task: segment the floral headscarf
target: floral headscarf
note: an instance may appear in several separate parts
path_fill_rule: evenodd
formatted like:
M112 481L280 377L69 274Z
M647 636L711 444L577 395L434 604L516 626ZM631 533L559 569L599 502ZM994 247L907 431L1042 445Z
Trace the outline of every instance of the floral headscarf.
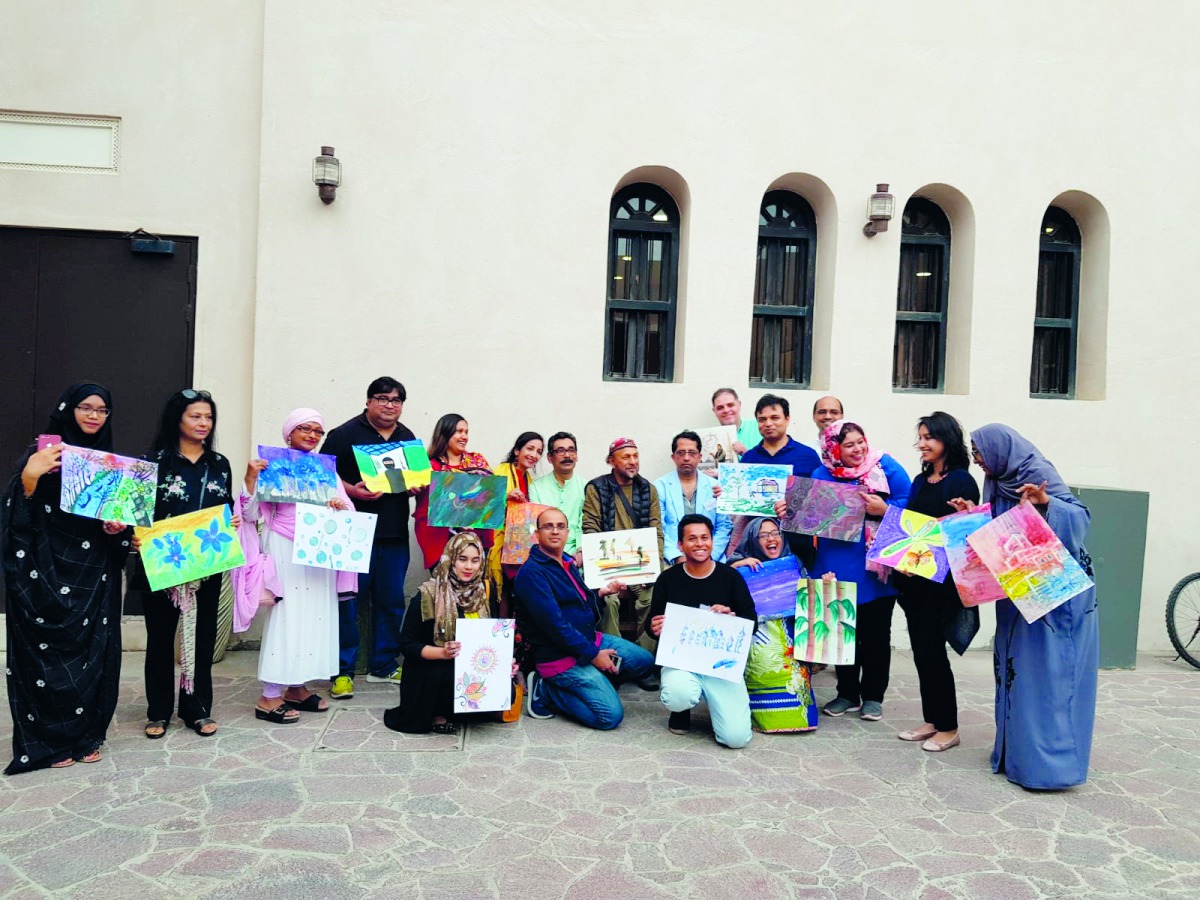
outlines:
M849 430L861 433L866 441L865 431L856 423L839 420L826 427L822 434L823 453L822 458L827 469L840 480L863 485L874 492L888 494L890 490L886 476L880 464L883 452L871 450L869 444L866 458L858 466L850 467L843 465L841 457L841 442Z
M486 575L485 553L479 538L474 532L463 532L453 536L447 543L440 561L434 571L433 578L420 587L422 620L434 622L434 641L437 646L444 646L447 642L455 640L456 620L472 613L482 616L489 615L489 602ZM473 547L479 552L481 561L480 567L471 580L465 582L459 579L454 570L454 563L467 547Z

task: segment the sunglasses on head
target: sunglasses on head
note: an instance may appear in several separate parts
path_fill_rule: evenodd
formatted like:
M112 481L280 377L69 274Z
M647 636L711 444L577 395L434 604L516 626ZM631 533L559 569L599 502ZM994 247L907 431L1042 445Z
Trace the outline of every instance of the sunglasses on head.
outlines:
M207 401L211 401L212 397L210 393L202 390L185 389L180 392L180 395L185 399L191 401L199 399Z

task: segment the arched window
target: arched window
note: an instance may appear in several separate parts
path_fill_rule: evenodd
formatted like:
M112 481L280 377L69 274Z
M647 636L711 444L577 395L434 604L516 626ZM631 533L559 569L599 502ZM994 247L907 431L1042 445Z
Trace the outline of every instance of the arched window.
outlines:
M622 189L613 197L611 207L604 371L606 378L659 381L670 381L673 376L673 359L678 275L679 211L672 197L660 187L647 183L637 183Z
M760 209L756 276L754 290L752 336L749 379L752 383L773 386L804 387L809 381L811 362L812 317L816 252L816 225L813 210L806 200L793 192L778 190L765 193Z
M1074 395L1078 320L1081 244L1080 231L1071 215L1059 207L1049 206L1041 223L1039 263L1030 385L1031 396L1070 397Z
M939 391L943 389L944 381L951 233L949 220L938 205L925 198L912 197L905 206L903 214L893 366L893 385L894 389Z

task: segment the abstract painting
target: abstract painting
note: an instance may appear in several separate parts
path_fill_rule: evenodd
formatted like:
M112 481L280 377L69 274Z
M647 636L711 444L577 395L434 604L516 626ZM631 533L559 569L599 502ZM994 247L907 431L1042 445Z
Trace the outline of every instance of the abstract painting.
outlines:
M716 426L696 429L695 433L701 438L701 455L698 470L713 475L717 474L719 463L736 463L738 458L733 448L737 435L737 429L733 426Z
M582 553L585 582L590 588L599 588L612 581L619 580L629 585L650 584L656 580L661 570L657 530L652 528L584 534L580 536L579 546Z
M785 465L723 463L717 468L721 492L717 502L717 512L732 515L748 515L773 516L776 502L785 498L787 479L792 473L791 466Z
M754 629L756 622L737 616L721 614L668 602L665 607L665 618L659 639L655 662L659 665L734 682L742 681Z
M525 562L535 541L537 517L545 510L553 507L531 503L513 503L508 505L505 523L504 542L501 551L501 564L518 565Z
M227 503L155 522L150 527L139 527L136 532L140 540L140 555L152 590L161 590L241 566L245 563L243 550L231 521L232 512Z
M799 562L795 556L789 555L778 559L765 561L758 567L740 566L736 569L746 582L755 604L758 620L764 620L789 617L795 614L797 590L800 577Z
M786 492L787 512L780 520L782 530L856 543L861 537L865 519L866 505L860 486L817 480L805 477L798 477L791 480Z
M451 471L431 472L428 514L428 524L437 527L495 529L504 528L508 482L505 476L480 475Z
M513 619L460 619L456 622L455 638L461 645L459 653L454 659L454 693L453 708L455 713L465 713L508 710L512 701L512 673L515 627Z
M945 542L939 519L889 505L866 557L869 562L875 562L902 572L922 577L937 582L943 582L949 571L949 563L945 550Z
M288 448L271 447L259 445L258 450L259 458L268 462L268 467L259 474L256 493L257 500L270 502L323 504L337 495L338 480L335 457L331 455L305 452Z
M1093 583L1032 505L1021 503L967 536L967 542L976 552L1027 621L1032 623L1064 603L1092 587Z
M156 497L158 467L156 463L63 444L61 459L61 482L60 507L63 511L90 518L147 527L152 523Z
M833 582L833 597L826 596L828 586L823 580L808 579L801 581L797 594L795 612L794 657L798 660L829 665L849 665L855 662L857 612L857 585L853 582Z
M999 583L966 540L968 536L992 521L990 504L985 504L967 512L956 513L942 517L941 521L948 560L954 583L964 607L972 607L998 600L1006 596Z
M362 573L369 573L377 514L346 510L342 511L311 504L297 504L292 563L305 566Z
M364 484L370 490L383 493L403 493L413 489L429 485L432 472L430 461L423 444L419 439L407 441L362 445L354 445L352 449Z

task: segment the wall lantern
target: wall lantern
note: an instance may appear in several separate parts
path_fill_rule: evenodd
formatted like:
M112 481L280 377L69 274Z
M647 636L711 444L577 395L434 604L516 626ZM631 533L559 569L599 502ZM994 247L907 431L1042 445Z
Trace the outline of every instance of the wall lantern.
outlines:
M313 159L313 182L318 186L319 196L323 203L328 205L334 201L336 190L341 182L341 171L340 162L334 155L334 147L322 146L321 155Z
M878 233L887 231L889 221L894 217L895 209L895 197L888 192L889 184L882 183L877 185L876 191L869 199L867 216L869 220L862 232L868 237L872 237Z

